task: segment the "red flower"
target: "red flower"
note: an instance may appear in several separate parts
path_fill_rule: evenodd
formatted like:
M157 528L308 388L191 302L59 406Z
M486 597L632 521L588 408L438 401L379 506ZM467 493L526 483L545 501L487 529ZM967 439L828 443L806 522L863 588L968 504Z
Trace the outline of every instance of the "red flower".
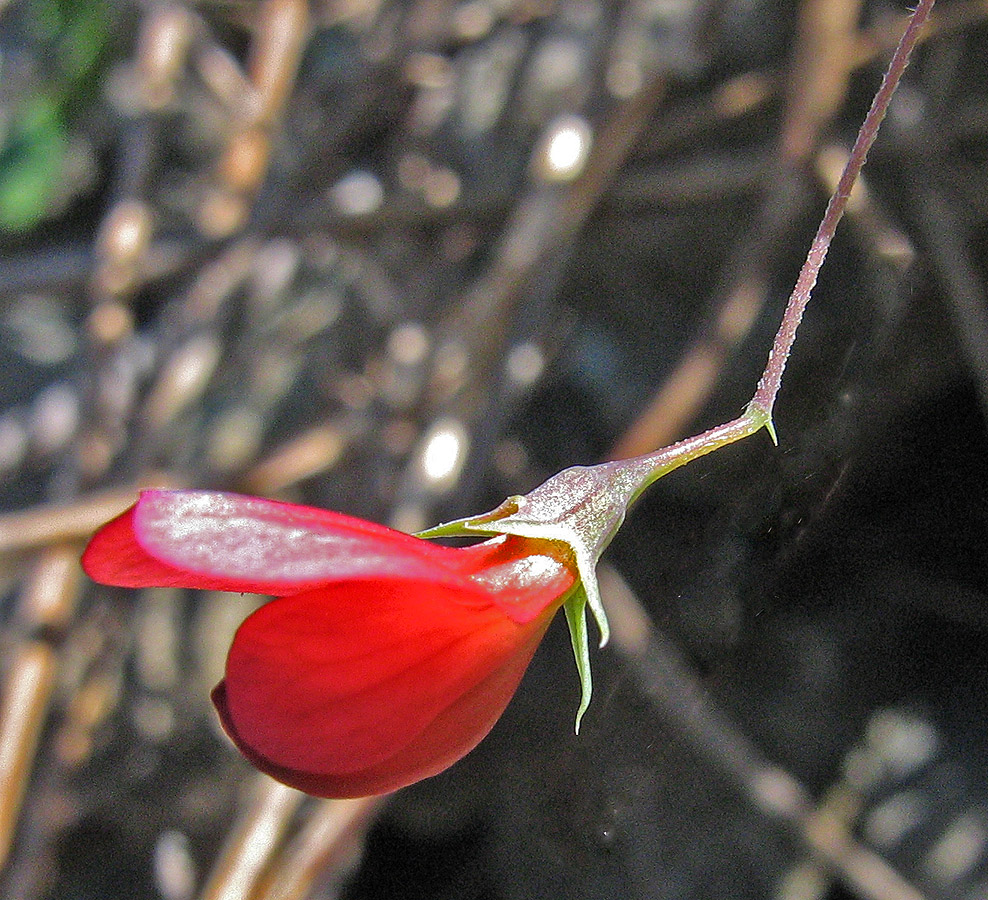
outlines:
M227 734L253 764L282 782L319 796L351 797L391 791L441 771L470 751L488 732L506 707L551 619L577 581L574 564L558 543L508 535L463 548L448 548L348 516L307 507L225 493L147 491L135 506L102 528L84 551L83 568L98 582L128 587L173 586L271 594L278 597L252 614L239 628L227 659L226 676L212 695Z

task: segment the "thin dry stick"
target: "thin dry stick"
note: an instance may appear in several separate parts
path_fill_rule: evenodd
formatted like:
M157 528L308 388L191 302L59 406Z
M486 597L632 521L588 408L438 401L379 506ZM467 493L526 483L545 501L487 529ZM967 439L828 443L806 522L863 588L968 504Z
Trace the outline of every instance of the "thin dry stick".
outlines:
M860 0L805 0L800 12L799 42L791 68L792 88L789 93L781 144L783 164L803 163L813 155L821 131L843 103L854 62L853 56L861 4Z
M324 422L307 429L276 447L253 465L240 478L245 490L266 496L276 494L297 483L335 466L345 451L349 441L345 426L331 422Z
M274 129L293 88L308 37L309 13L307 0L264 0L257 12L257 22L248 62L251 90L242 100L239 119L218 166L218 185L209 195L200 212L200 226L207 235L219 238L229 237L245 225L253 201L267 173Z
M365 832L383 804L387 801L387 796L376 796L367 798L321 801L310 813L296 836L273 865L269 883L253 900L303 900L311 894L314 885L326 879L328 875L341 875L358 854Z
M73 613L80 577L77 550L74 546L53 545L40 555L22 590L18 606L18 619L23 626L34 631L13 649L0 702L0 871L4 868L12 846L21 808L30 779L35 756L57 672L57 657L47 637L65 628Z
M602 567L599 578L612 617L614 644L627 661L650 701L689 743L731 781L757 809L793 832L813 858L867 900L923 900L923 895L884 860L843 829L835 826L820 809L814 809L810 792L789 773L773 764L714 703L674 645L654 629L646 611L618 573L608 567Z
M254 779L252 803L244 811L227 840L200 895L200 900L245 900L252 894L263 872L270 863L272 856L281 840L291 818L304 798L300 792L280 784L260 774Z
M0 554L18 552L64 542L87 540L97 528L121 513L134 502L139 490L145 488L173 488L178 486L175 480L152 474L131 487L110 489L83 495L68 503L40 504L24 510L0 514Z
M657 77L641 91L618 106L607 121L594 143L582 173L574 183L566 188L537 179L517 203L497 247L493 263L475 282L456 305L442 328L468 350L475 372L493 369L493 361L504 347L512 312L535 273L551 259L563 255L599 201L665 93L666 79ZM441 374L433 374L434 381L442 385ZM449 392L439 391L439 396L445 402Z

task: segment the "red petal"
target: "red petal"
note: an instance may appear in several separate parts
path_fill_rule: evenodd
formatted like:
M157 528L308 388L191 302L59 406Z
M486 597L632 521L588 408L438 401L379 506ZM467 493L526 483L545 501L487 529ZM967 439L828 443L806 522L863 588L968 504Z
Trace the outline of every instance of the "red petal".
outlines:
M576 567L567 550L552 542L507 535L496 537L482 543L458 549L454 560L459 570L470 578L472 582L490 593L493 601L514 621L522 624L530 622L563 597L576 581Z
M230 715L226 695L226 682L222 682L214 689L212 697L225 731L244 756L257 768L283 783L313 795L328 798L350 798L390 792L441 772L467 754L487 735L513 696L544 631L544 627L531 633L529 648L521 647L503 665L445 709L410 742L391 756L372 766L343 774L324 771L307 771L280 765L257 753L240 735Z
M486 734L509 699L551 615L522 626L510 620L482 591L419 580L339 583L267 604L247 619L238 632L228 657L225 686L225 717L230 732L249 756L265 760L267 767L362 785L359 777L399 777L392 769L436 772L466 752Z
M163 564L148 554L137 542L134 535L133 519L136 506L131 508L102 527L89 542L82 556L82 568L94 580L101 583L125 587L174 586L189 586L189 576L184 572Z
M458 581L447 566L459 553L364 520L314 508L220 492L178 491L146 491L132 510L100 529L87 548L83 561L86 571L97 581L131 587L168 585L281 595L303 591L327 582L362 576L415 577Z

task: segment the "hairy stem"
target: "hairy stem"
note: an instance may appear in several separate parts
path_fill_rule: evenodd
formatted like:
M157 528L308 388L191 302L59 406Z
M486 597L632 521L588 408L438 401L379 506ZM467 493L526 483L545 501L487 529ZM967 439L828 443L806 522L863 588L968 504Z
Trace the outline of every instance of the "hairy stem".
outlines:
M844 170L829 203L792 292L751 405L767 413L769 422L785 368L799 325L839 222L844 212L854 184L861 170L915 45L934 5L934 0L919 0L892 58L888 69L857 136Z

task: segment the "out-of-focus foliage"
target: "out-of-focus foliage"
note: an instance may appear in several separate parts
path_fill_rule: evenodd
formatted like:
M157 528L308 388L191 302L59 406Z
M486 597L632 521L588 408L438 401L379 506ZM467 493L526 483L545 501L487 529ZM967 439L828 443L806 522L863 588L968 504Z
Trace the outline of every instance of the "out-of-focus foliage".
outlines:
M9 31L0 45L0 229L17 232L29 229L53 212L52 200L72 195L65 190L65 155L74 116L82 114L100 75L100 62L110 38L111 14L106 0L78 3L71 0L28 0L8 15L19 20L13 29L20 33L11 41Z

